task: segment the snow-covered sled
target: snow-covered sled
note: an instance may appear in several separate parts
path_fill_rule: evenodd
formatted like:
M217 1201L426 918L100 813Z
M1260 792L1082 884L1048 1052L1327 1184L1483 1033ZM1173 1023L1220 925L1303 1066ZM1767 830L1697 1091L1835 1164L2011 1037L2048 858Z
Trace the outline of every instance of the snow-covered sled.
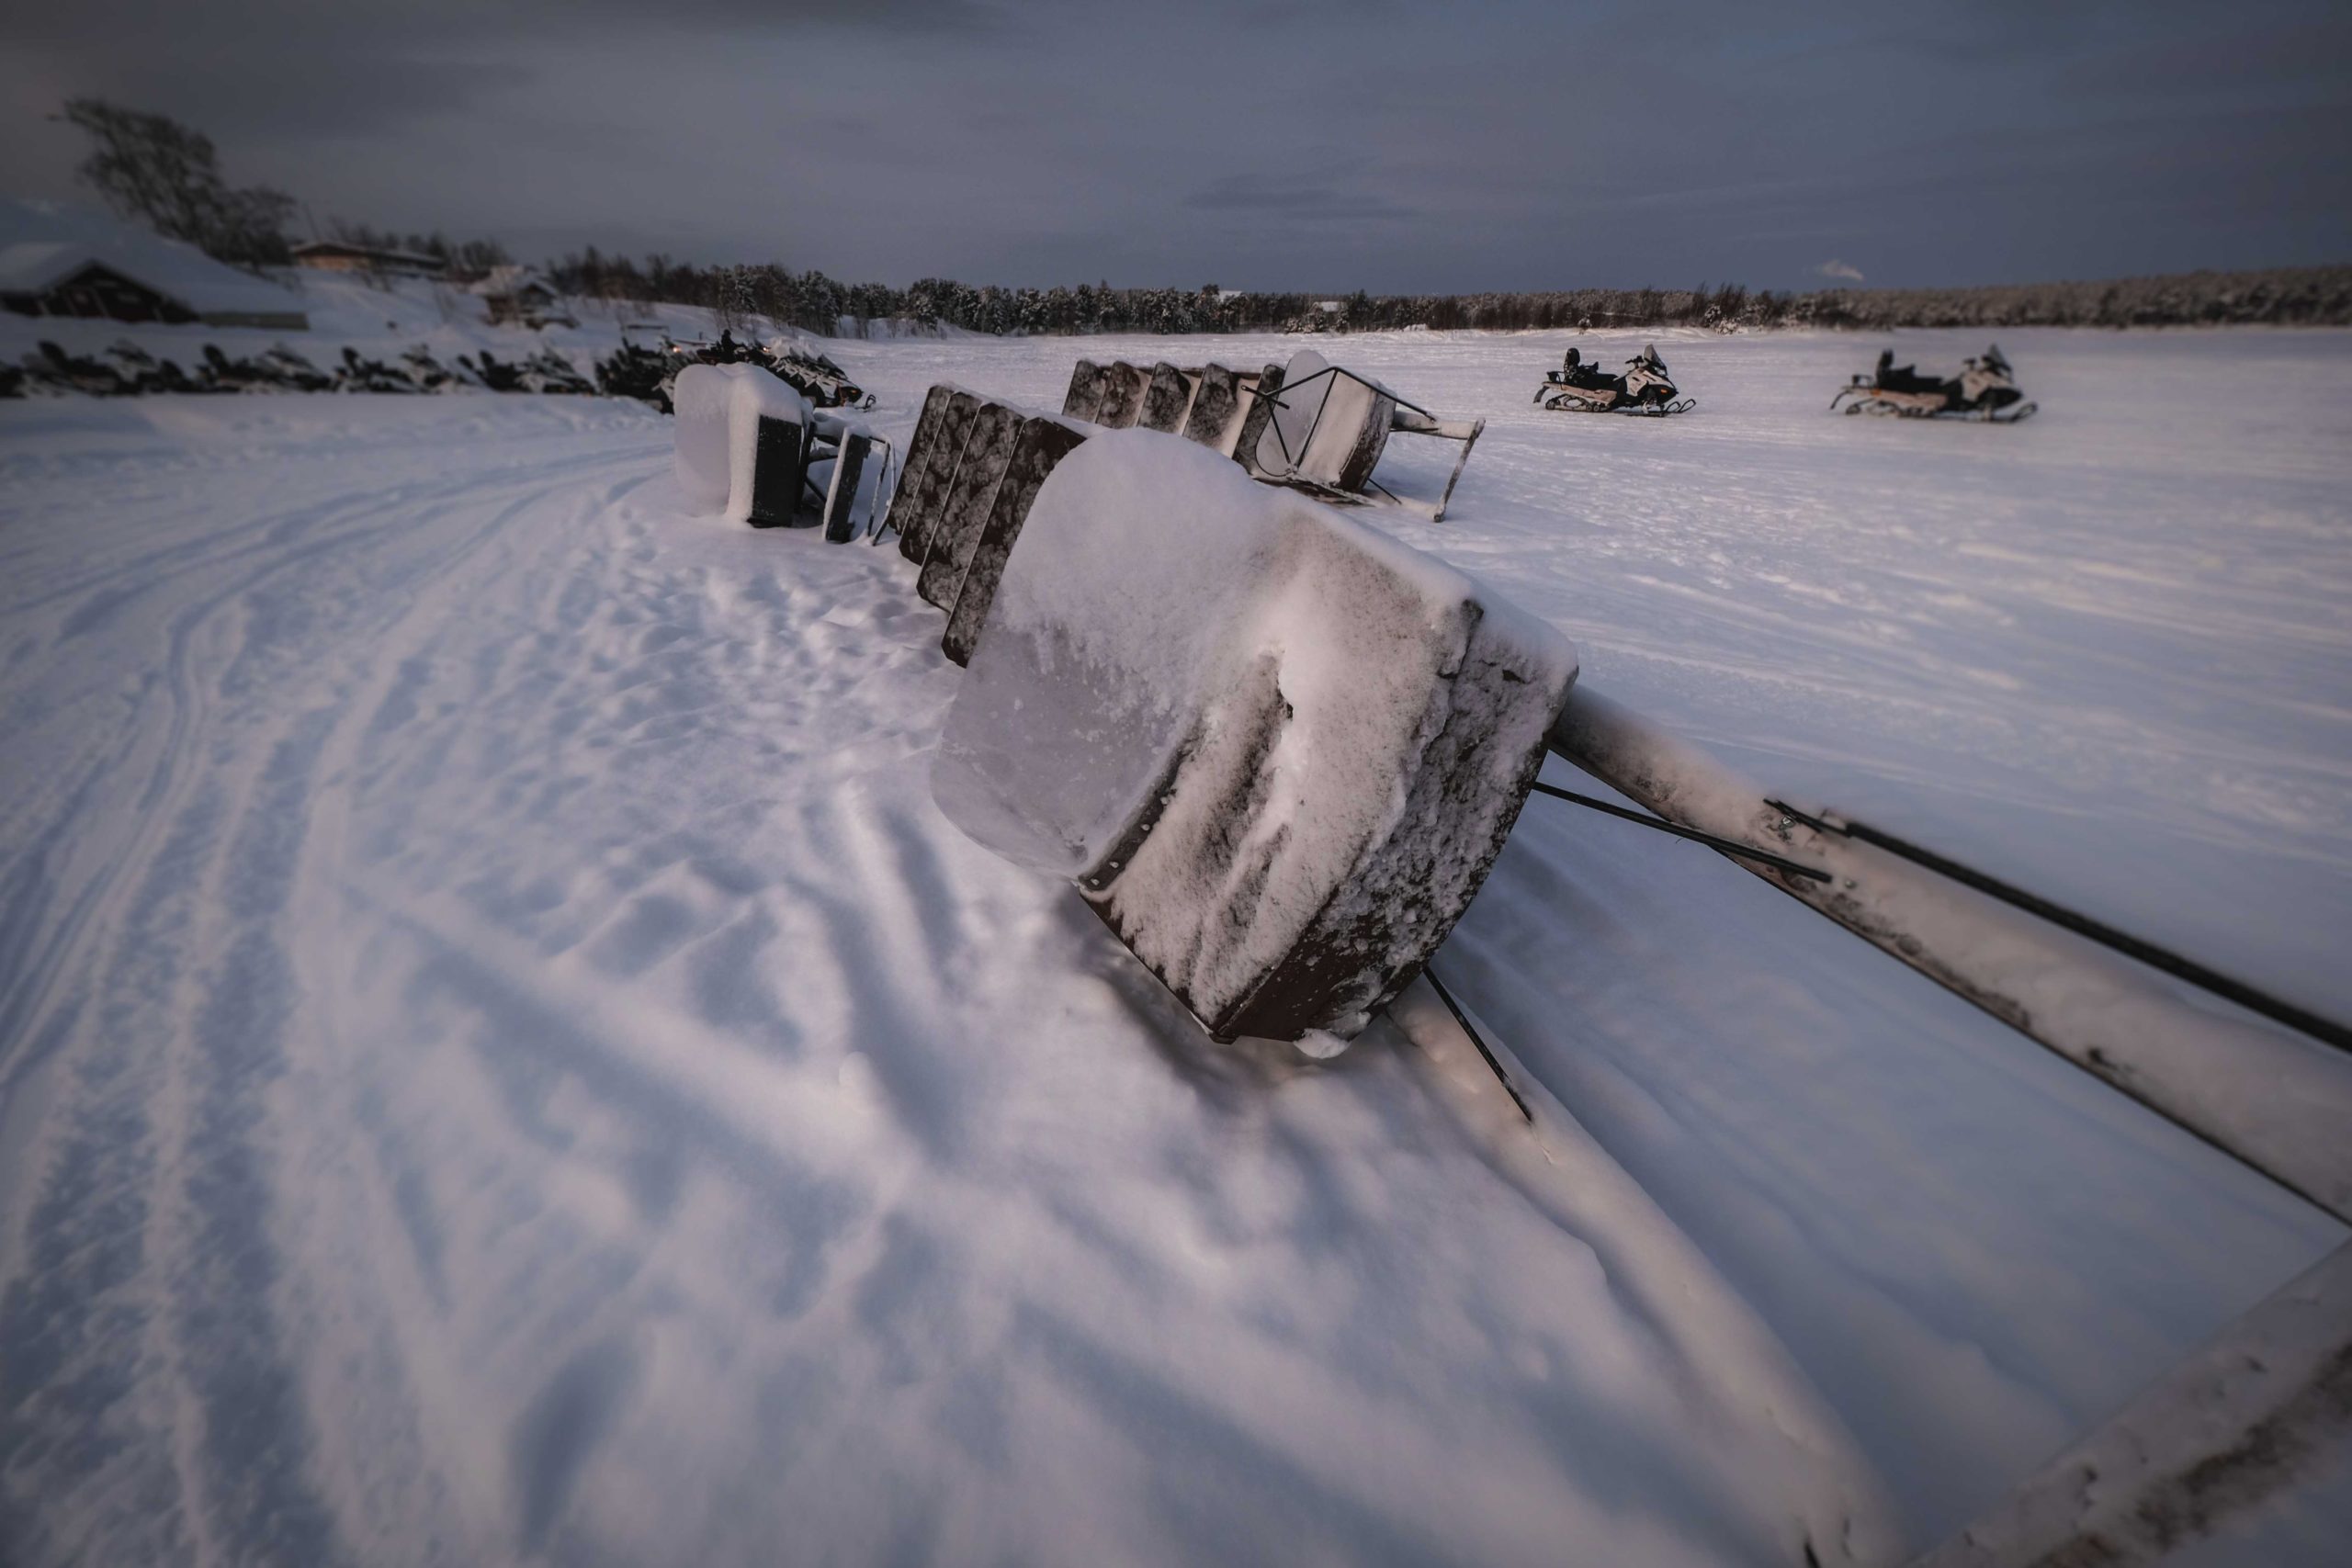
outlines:
M1303 491L1338 505L1394 505L1441 521L1485 421L1443 420L1374 381L1337 366L1309 349L1253 374L1213 364L1196 367L1078 362L1066 396L1063 414L1112 429L1136 427L1176 433L1236 459L1254 479ZM1401 495L1378 482L1373 473L1394 433L1456 441L1460 447L1442 491L1435 501Z
M2035 413L2039 405L2024 400L2009 363L1996 344L1981 355L1966 359L1961 376L1944 378L1919 375L1913 366L1894 366L1892 349L1883 351L1872 373L1859 373L1832 400L1833 412L1848 398L1845 413L1919 418L1944 417L2000 423L2015 423Z
M690 504L757 527L822 525L827 539L843 543L855 536L854 511L864 471L879 452L874 505L878 509L888 486L890 445L864 425L832 411L816 409L794 389L757 366L740 364L687 366L674 384L674 471Z

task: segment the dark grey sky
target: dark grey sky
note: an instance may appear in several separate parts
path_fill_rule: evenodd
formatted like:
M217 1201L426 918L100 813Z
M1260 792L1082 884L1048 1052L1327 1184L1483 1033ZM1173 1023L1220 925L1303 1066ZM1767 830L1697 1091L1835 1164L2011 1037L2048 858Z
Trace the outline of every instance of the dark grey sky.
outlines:
M186 118L215 136L232 180L277 184L328 216L495 237L528 257L591 243L703 260L776 260L854 279L1160 284L1407 291L1739 281L1803 288L1835 261L1879 284L1954 284L2352 260L2352 4L1884 5L1437 3L1343 0L1124 6L1114 0L0 0L0 193L70 197L79 137L45 118L69 95L93 93Z

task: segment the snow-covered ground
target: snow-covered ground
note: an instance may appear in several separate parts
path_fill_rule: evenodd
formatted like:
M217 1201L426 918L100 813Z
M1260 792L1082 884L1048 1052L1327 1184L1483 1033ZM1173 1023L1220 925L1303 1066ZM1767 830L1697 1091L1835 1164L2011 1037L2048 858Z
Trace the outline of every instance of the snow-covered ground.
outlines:
M925 774L956 674L897 553L683 516L662 417L594 399L274 397L0 403L0 1558L11 1562L1781 1562L1884 1561L1939 1538L2205 1335L2343 1239L2343 1232L1702 850L1538 800L1438 968L1565 1109L1537 1145L1489 1081L1377 1027L1335 1063L1206 1042L1062 886L995 860L937 814ZM1622 358L1639 338L1413 334L1341 340L1336 355L1442 412L1490 418L1445 524L1388 523L1575 637L1589 681L1784 789L1829 801L2335 1013L2352 1013L2352 338L2339 333L2004 334L2040 418L2010 430L1838 419L1825 405L1879 344L1829 334L1659 340L1696 414L1661 423L1543 413L1527 398L1570 340ZM934 378L1054 407L1077 355L1262 363L1295 340L845 342L833 350L901 433ZM2352 1464L2344 1461L2186 1562L2324 1563L2352 1530ZM1899 345L1937 365L1983 344L1922 333ZM1441 480L1397 443L1390 478Z

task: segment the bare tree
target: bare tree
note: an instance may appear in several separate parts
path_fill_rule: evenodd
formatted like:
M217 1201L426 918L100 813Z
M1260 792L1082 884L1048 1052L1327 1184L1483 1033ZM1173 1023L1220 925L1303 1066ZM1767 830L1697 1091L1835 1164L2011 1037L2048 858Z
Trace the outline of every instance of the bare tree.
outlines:
M166 117L130 109L94 98L75 98L65 104L62 118L92 138L96 148L76 171L119 213L142 220L164 236L192 243L219 259L247 266L284 263L288 255L282 230L296 205L288 195L267 186L230 187L220 174L215 148L208 136Z

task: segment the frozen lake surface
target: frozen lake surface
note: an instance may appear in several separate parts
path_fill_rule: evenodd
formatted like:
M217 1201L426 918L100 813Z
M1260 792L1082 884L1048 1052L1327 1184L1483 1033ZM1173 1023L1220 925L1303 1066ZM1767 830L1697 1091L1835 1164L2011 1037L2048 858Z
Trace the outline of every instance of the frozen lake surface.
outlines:
M931 805L927 761L957 678L898 554L683 516L664 420L631 404L480 396L0 403L0 1559L12 1562L1883 1562L1939 1539L2205 1336L2345 1238L2336 1227L1701 849L1537 800L1438 966L1591 1140L1535 1153L1500 1096L1376 1028L1334 1063L1207 1042L1068 891L970 844ZM1824 800L2342 1018L2352 998L2352 334L2003 333L2038 418L2013 428L1835 418L1826 405L1879 338L1658 336L1694 414L1661 422L1545 413L1528 399L1569 343L1622 360L1641 334L1392 334L1317 343L1440 413L1489 418L1446 522L1384 521L1575 638L1588 681L1791 794ZM1260 365L1296 340L1108 338L834 344L900 434L934 378L1057 409L1077 355ZM2352 1529L2352 1461L2183 1561L2322 1564ZM1443 459L1396 443L1383 478L1433 491ZM1979 335L1915 333L1898 353L1953 367Z

